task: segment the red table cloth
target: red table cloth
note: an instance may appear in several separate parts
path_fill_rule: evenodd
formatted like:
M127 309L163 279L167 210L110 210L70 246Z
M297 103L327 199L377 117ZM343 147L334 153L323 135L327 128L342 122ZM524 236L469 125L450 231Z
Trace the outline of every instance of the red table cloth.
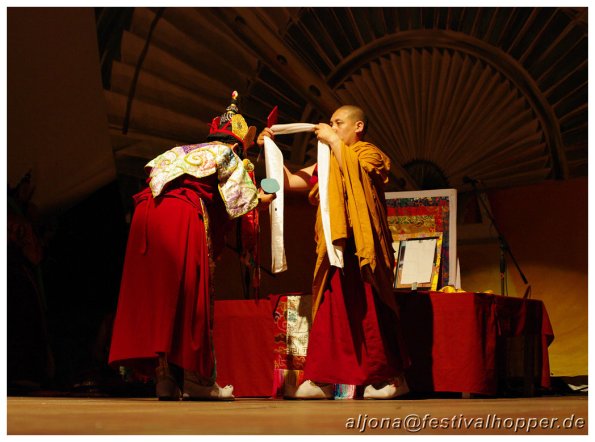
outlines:
M271 302L267 299L260 300L228 300L215 302L215 314L213 336L216 360L217 374L217 381L221 386L229 384L234 385L234 396L239 397L267 397L271 395L273 382L273 355L274 333Z
M404 292L396 294L401 310L401 316L405 338L412 360L412 365L407 373L408 382L412 391L462 392L491 395L497 394L499 373L511 355L505 351L506 339L526 335L530 341L533 336L539 337L538 355L539 383L542 388L550 388L548 346L553 340L553 331L543 302L539 300L525 299L478 293Z
M401 308L403 331L413 363L406 375L412 392L459 392L492 395L498 394L498 379L508 356L505 346L507 338L523 336L537 339L538 345L535 354L540 386L547 389L550 385L548 347L554 336L547 312L542 301L478 293L396 292L395 296ZM233 383L237 397L271 397L273 381L274 310L278 300L277 295L267 300L216 301L215 308L214 341L217 360L218 380L220 384Z

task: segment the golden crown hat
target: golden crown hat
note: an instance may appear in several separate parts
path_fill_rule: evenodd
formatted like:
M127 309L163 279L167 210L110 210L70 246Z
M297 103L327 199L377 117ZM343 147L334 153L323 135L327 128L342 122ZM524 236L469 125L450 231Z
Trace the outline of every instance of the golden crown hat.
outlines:
M224 113L220 116L213 118L207 139L212 140L224 140L230 137L238 141L242 146L245 152L253 143L256 131L255 126L249 126L239 111L238 102L238 91L233 91L231 98L231 103L226 109Z

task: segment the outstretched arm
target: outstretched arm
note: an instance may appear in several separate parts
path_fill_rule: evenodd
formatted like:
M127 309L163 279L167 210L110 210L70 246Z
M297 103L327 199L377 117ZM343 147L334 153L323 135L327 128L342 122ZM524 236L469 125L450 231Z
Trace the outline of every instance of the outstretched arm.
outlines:
M316 164L314 164L305 168L301 169L294 173L291 173L284 165L285 180L284 185L289 189L293 191L303 191L308 190L313 186L310 184L310 180L314 171Z
M309 190L311 187L310 180L316 165L314 164L293 173L283 164L284 172L284 188L289 191L302 191ZM272 139L274 139L274 132L269 128L265 128L258 136L257 143L260 147L264 146L264 137L267 136Z

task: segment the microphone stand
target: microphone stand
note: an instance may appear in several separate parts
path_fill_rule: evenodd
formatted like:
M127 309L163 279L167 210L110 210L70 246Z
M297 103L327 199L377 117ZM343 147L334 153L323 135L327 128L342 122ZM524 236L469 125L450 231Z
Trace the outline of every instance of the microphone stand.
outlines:
M531 291L531 287L528 283L528 281L521 269L514 256L504 236L500 231L489 208L484 201L476 185L477 181L470 179L467 181L471 184L478 199L496 232L498 236L498 240L500 249L500 270L501 290L501 294L508 297L507 280L507 272L506 253L508 253L516 267L524 283L527 287L523 296L523 300L529 297Z

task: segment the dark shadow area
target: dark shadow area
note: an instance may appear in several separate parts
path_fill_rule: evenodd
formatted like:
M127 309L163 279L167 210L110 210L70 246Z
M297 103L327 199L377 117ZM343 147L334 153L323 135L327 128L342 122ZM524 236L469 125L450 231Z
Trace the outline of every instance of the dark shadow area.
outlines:
M33 190L24 189L28 182L25 177L15 189L9 189L9 223L7 296L8 300L8 337L7 341L8 365L8 395L127 395L152 395L153 386L151 380L136 378L133 373L121 372L107 365L113 320L116 308L128 230L118 182L111 182L76 205L42 220L38 218L29 200Z
M431 301L428 296L418 296L415 292L407 291L401 292L395 291L396 297L400 310L401 327L407 351L411 360L411 365L407 371L407 382L412 391L422 392L426 391L430 392L434 390L433 375L432 369L433 365L432 349L433 343L433 310Z

